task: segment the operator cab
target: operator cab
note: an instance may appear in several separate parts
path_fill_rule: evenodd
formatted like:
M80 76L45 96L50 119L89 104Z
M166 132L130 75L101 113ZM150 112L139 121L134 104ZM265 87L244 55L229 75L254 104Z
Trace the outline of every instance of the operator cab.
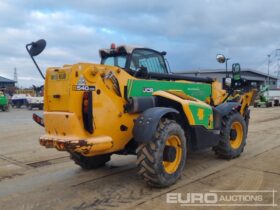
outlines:
M166 55L166 52L159 52L152 49L136 46L132 46L124 45L117 47L113 43L110 49L104 49L98 50L101 58L101 64L109 65L113 66L117 66L126 70L130 74L134 76L144 76L149 73L153 73L168 74L168 70L165 61L164 55Z

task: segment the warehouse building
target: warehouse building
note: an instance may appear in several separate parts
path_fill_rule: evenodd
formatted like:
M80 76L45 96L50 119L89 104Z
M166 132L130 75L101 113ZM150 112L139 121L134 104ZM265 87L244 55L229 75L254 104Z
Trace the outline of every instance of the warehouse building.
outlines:
M260 86L269 84L270 89L276 89L277 87L277 77L272 76L268 76L268 75L253 69L242 69L241 73L241 77L251 82L251 84L259 88ZM208 77L215 78L221 82L222 82L226 75L226 71L224 70L219 69L215 70L204 70L186 71L178 73L179 74L188 75L186 76L204 77ZM229 74L231 77L231 72L229 69Z
M15 87L15 83L17 83L13 80L8 79L1 76L0 77L0 89L3 89Z

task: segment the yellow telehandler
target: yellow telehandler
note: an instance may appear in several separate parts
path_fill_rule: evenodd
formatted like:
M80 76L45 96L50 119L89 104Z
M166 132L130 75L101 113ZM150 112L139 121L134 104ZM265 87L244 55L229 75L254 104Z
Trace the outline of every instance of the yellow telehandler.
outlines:
M250 114L249 105L251 104L254 92L249 83L240 77L240 65L234 63L232 77L227 77L224 85L214 79L185 76L171 73L165 60L166 53L147 48L122 45L117 47L113 43L109 49L101 49L99 53L101 58L100 64L86 63L80 63L48 68L44 77L34 58L44 50L46 43L43 39L26 45L27 50L43 78L45 78L44 93L44 110L43 117L34 114L33 119L40 125L45 127L45 133L40 137L39 141L42 146L68 152L75 163L85 169L99 168L109 161L112 154L137 154L137 165L139 175L149 184L156 187L166 187L175 183L184 169L188 151L194 151L212 147L218 157L229 159L236 158L243 152L247 136ZM217 58L221 63L225 62L225 57L220 54ZM231 100L238 89L238 100Z

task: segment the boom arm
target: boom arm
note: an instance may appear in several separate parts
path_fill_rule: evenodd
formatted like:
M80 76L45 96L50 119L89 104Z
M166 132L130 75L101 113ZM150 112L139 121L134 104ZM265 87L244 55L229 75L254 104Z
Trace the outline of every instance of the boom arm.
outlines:
M244 93L241 97L241 106L240 113L243 115L245 111L246 107L249 107L253 101L255 93L257 92L255 91L257 90L253 89L248 92Z

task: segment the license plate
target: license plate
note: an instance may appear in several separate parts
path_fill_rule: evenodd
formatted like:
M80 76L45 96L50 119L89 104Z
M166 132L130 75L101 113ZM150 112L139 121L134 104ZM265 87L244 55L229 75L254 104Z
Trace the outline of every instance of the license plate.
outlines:
M58 72L51 74L51 80L66 80L66 73L64 72Z

